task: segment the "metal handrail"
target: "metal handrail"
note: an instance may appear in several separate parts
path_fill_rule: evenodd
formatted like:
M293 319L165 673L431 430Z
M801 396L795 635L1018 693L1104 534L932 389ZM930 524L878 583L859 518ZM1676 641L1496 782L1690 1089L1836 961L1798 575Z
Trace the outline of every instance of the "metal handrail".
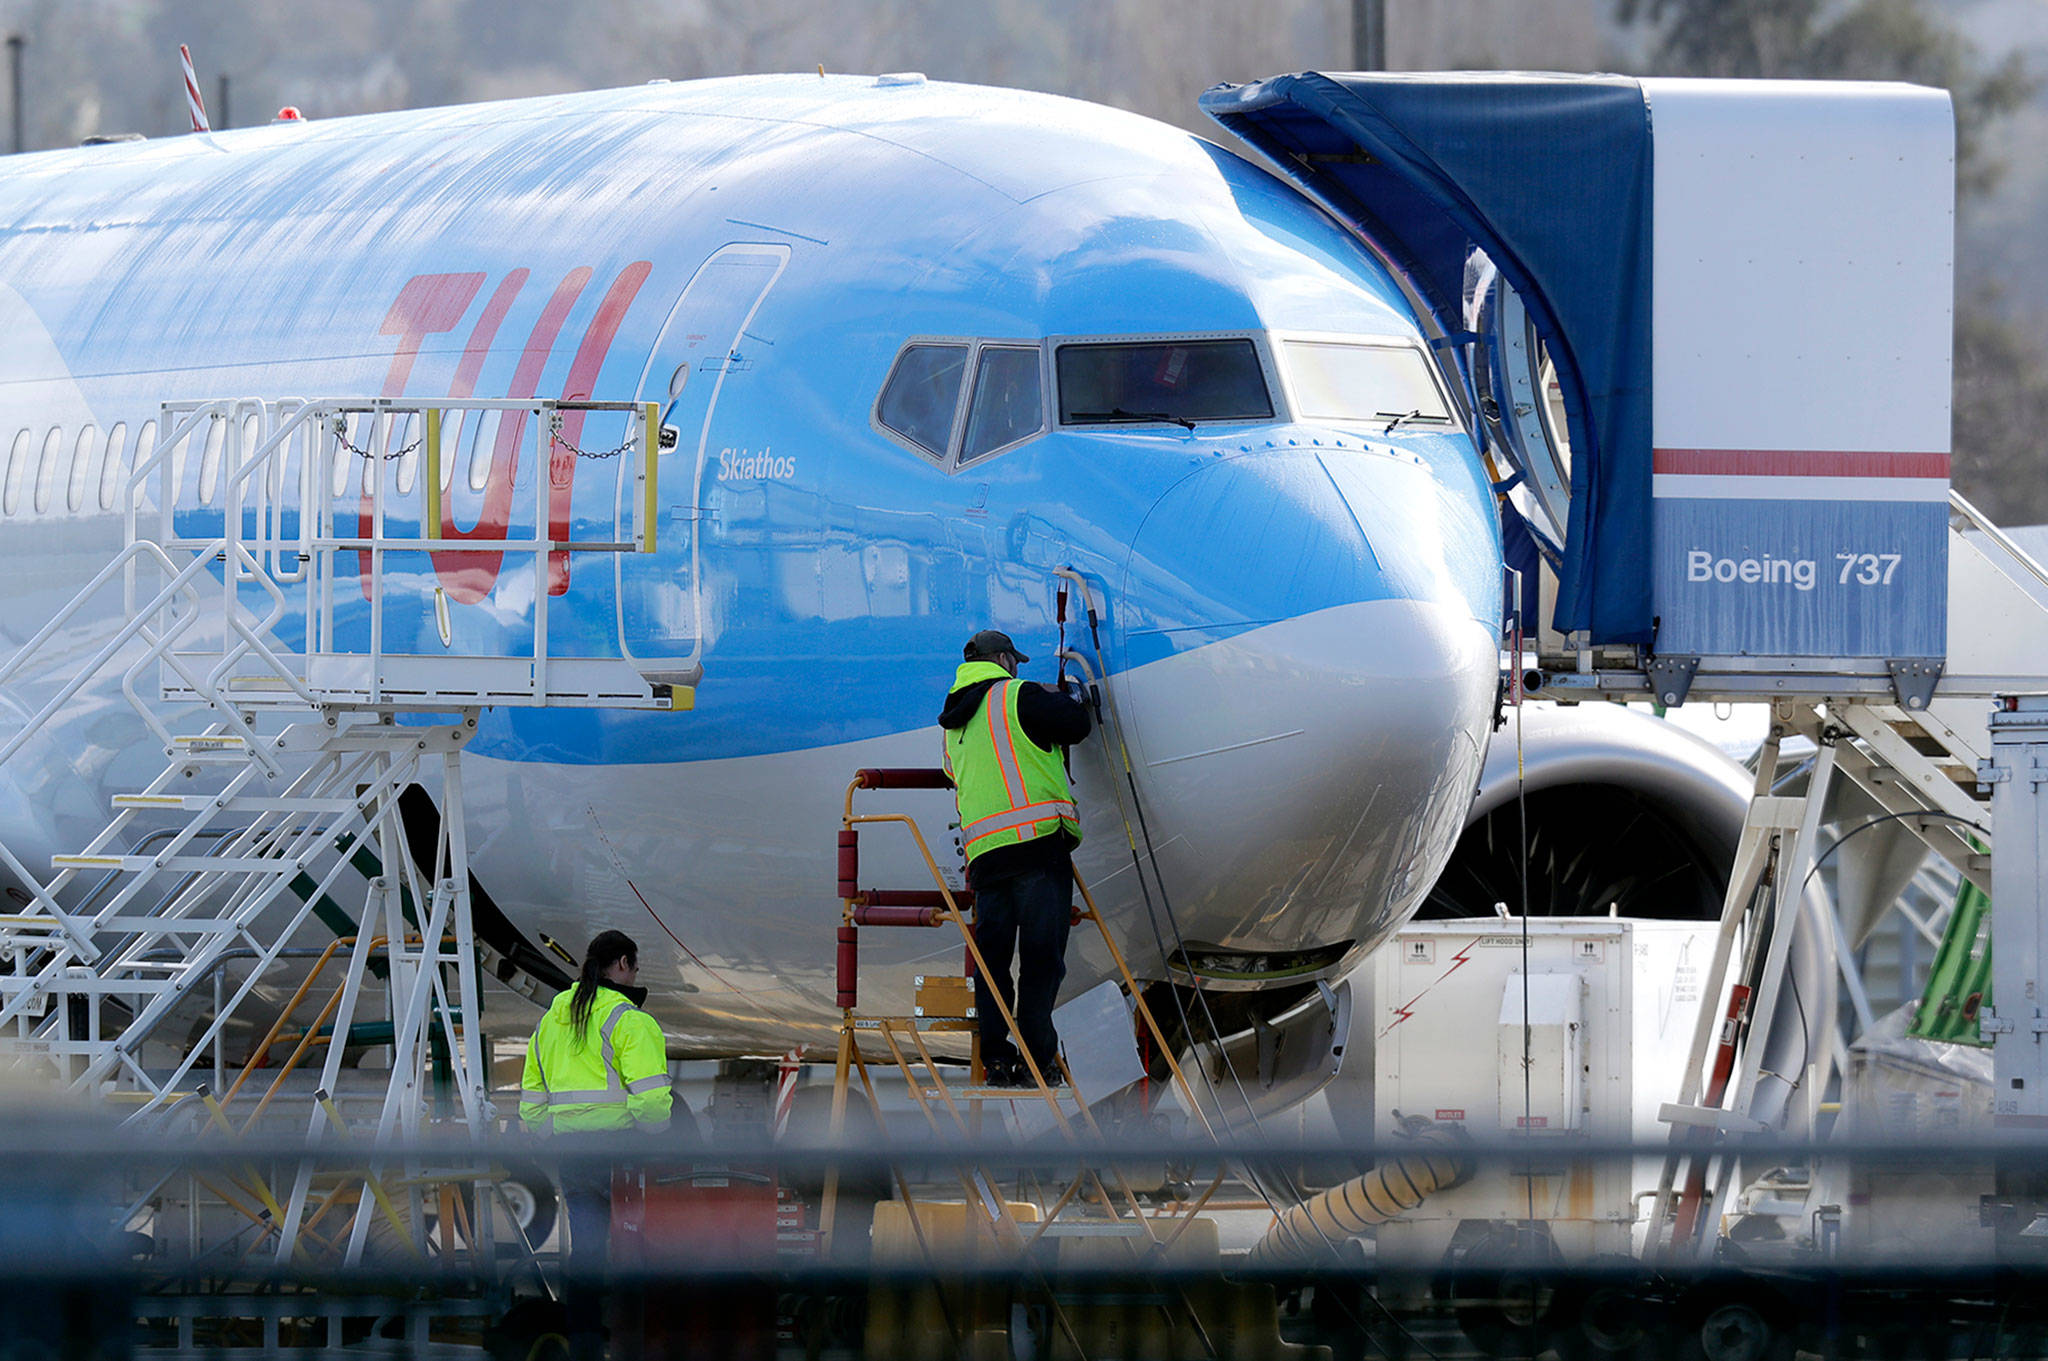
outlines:
M137 979L153 947L195 941L175 980L140 979L130 1031L145 1034L223 955L284 887L267 866L309 861L327 824L394 796L398 766L382 762L378 748L338 748L294 773L276 808L319 791L356 789L355 805L280 824L267 804L246 827L209 828L259 775L285 776L288 757L255 724L264 701L305 708L331 703L388 705L397 670L427 661L382 652L383 561L389 552L528 553L534 566L533 645L528 676L492 699L550 703L546 604L553 553L653 551L658 414L652 404L506 399L427 401L283 399L163 403L164 438L135 462L124 483L123 546L29 641L0 661L0 686L29 674L106 593L120 591L122 618L17 730L0 739L0 764L21 754L97 677L118 676L121 695L174 758L144 793L169 794L182 764L166 707L188 700L210 714L203 737L231 738L246 762L150 856L126 844L146 798L124 803L83 852L38 875L2 843L0 861L31 896L32 910L0 922L0 946L17 971L0 1000L0 1027L61 1060L72 1086L131 1076L159 1107L284 947L310 905L256 951L257 964L165 1082L143 1073L125 1042L91 1050L82 1073L69 1071L78 1044L101 1045L97 1008L85 1036L70 1035L63 1008L44 1009L49 998L92 989L65 984L74 965L104 981ZM615 412L627 417L618 454L638 448L640 504L631 542L553 542L559 492L544 471L514 484L522 503L531 496L532 529L453 541L441 539L442 412L520 412L534 421L531 449L537 464L586 436L564 432L564 413ZM423 500L431 512L398 536L386 533L385 512L398 480L386 469L398 416L425 416ZM338 594L343 552L362 551L371 606L369 650L341 654L346 676L333 685L314 671L316 657L334 655ZM341 458L369 458L366 537L337 534L350 499L332 491ZM205 506L179 505L185 455L201 449ZM214 843L203 868L178 870L167 894L157 874L195 842ZM304 636L284 643L276 631L303 611ZM370 418L356 448L343 421L365 412ZM426 708L426 696L401 694L395 707ZM317 898L346 863L337 858L316 889ZM115 870L96 885L82 878L104 865ZM486 660L524 650L516 638ZM82 906L66 908L74 889L87 889ZM435 692L430 707L445 711L450 695ZM152 896L143 926L129 919ZM433 996L449 1010L437 976Z
M166 436L129 477L125 521L131 541L138 537L140 490L158 479L161 522L157 544L224 560L223 646L195 693L207 701L253 656L303 703L321 703L312 681L315 656L339 655L334 643L338 555L353 551L368 559L363 577L370 600L368 649L345 651L368 659L371 703L387 702L383 637L384 556L393 552L527 554L533 559L535 579L530 689L534 698L545 699L549 649L545 594L554 553L653 551L656 544L658 409L649 403L524 399L413 400L336 398L315 401L296 398L270 402L165 403ZM597 542L551 539L552 479L536 476L514 486L532 498L533 532L452 539L442 536L445 412L515 412L534 418L532 453L540 461L560 441L563 413L627 414L624 448L638 450L636 523L631 539ZM225 420L218 457L226 462L223 487L201 512L222 517L219 536L188 538L176 533L175 450L196 438L201 425ZM413 535L386 532L391 480L384 472L396 418L420 417L419 521ZM337 533L338 496L331 493L336 458L361 455L372 462L364 504L369 534ZM303 665L290 663L270 646L272 631L291 609L279 582L304 589ZM237 616L238 587L253 583L269 597L267 612L252 624ZM366 449L349 444L344 421L367 415ZM286 499L297 494L296 532L285 535ZM263 433L252 448L244 449L246 426L254 419ZM298 456L297 488L289 487L284 463ZM287 573L265 564L288 558L295 566ZM244 532L249 510L256 512L253 532Z
M852 797L857 790L893 787L951 787L950 772L935 770L858 771L846 789L841 829L850 834L863 825L894 823L906 827L935 886L940 902L930 924L951 921L960 931L974 970L985 978L989 972L957 892L949 886L916 820L905 814L854 814ZM1147 1003L1085 881L1076 870L1073 881L1086 907L1075 918L1094 922L1118 976L1189 1108L1213 1140L1216 1136L1164 1032ZM844 1004L833 1089L832 1132L835 1139L840 1131L850 1070L858 1069L865 1084L867 1061L856 1040L855 1007ZM993 988L989 994L1028 1072L1061 1132L1071 1140L1075 1133L1023 1037L1012 1009ZM829 1239L836 1206L837 1172L828 1173L819 1231ZM1128 1182L1115 1168L1110 1169L1155 1250L1160 1247ZM914 1074L892 1037L888 1024L878 1029L924 1107ZM842 926L857 924L858 880L843 887L854 895L842 899ZM933 1075L949 1110L953 1107L932 1057L912 1029L924 1067ZM1092 1133L1100 1133L1085 1103L1077 1111ZM1103 1205L1114 1215L1107 1188L1097 1182ZM1203 1197L1212 1196L1224 1179L1219 1175ZM854 946L853 967L858 970L858 944ZM1165 1241L1169 1245L1181 1235L1178 1230Z
M2019 564L2042 586L2048 587L2048 571L1986 515L1952 487L1949 493L1949 502L1952 510L1961 515Z

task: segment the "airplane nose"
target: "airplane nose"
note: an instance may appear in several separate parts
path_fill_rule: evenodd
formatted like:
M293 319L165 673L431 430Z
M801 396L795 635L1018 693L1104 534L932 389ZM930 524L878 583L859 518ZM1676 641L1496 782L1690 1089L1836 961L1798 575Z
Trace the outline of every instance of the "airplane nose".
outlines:
M1190 955L1214 957L1216 978L1233 970L1314 967L1374 945L1410 915L1455 844L1483 756L1498 671L1499 550L1483 489L1446 484L1430 467L1397 454L1339 450L1220 462L1195 473L1165 494L1133 541L1120 634L1127 658L1116 694L1159 860ZM1091 831L1117 812L1096 802Z

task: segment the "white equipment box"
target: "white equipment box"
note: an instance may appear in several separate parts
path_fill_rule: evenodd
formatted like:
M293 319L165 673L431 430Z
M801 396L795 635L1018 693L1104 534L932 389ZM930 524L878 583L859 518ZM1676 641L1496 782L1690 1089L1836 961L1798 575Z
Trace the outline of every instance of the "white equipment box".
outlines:
M1460 1224L1540 1220L1568 1258L1634 1251L1640 1192L1655 1190L1661 1160L1574 1157L1573 1149L1593 1141L1663 1144L1670 1131L1656 1120L1659 1104L1676 1100L1712 955L1716 923L1548 917L1529 922L1526 957L1520 924L1490 919L1413 923L1375 955L1375 1130L1380 1149L1400 1148L1397 1127L1402 1116L1461 1126L1482 1147L1526 1139L1530 1158L1481 1160L1467 1183L1429 1196L1418 1208L1377 1230L1380 1261L1431 1267L1442 1258ZM1527 1062L1524 1066L1524 1000L1528 1019Z

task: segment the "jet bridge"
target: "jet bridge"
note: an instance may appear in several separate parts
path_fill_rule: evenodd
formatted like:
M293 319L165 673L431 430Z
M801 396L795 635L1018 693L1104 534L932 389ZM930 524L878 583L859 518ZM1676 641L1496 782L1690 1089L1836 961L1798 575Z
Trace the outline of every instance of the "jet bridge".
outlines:
M1954 129L1946 92L1898 84L1676 80L1528 74L1300 75L1208 91L1203 108L1378 248L1437 323L1460 371L1505 497L1510 541L1533 540L1555 578L1554 654L1629 644L1657 663L1658 691L1678 703L1696 676L1832 673L1932 679L1946 658Z
M1985 1005L1999 1125L2032 1130L2048 1117L2043 1078L2041 765L2036 756L2048 689L2048 573L1949 487L1955 131L1947 93L1903 84L1677 80L1511 73L1334 75L1310 72L1208 91L1202 107L1358 233L1435 322L1497 482L1507 545L1528 544L1545 589L1534 629L1538 661L1506 655L1535 698L1770 701L1773 717L1704 992L1718 1003L1704 1009L1678 1099L1659 1113L1673 1131L1646 1252L1671 1259L1714 1252L1705 1205L1726 1206L1732 1145L1774 1126L1773 1081L1819 1098L1837 1045L1800 1078L1759 1070L1792 933L1769 930L1819 867L1822 800L1844 779L1985 893L1992 891L1998 1006ZM2040 1188L2006 1169L2001 1241L2048 1219ZM1773 783L1780 743L1797 737L1815 745L1804 792L1787 798ZM1839 921L1838 967L1863 1032L1874 1019Z

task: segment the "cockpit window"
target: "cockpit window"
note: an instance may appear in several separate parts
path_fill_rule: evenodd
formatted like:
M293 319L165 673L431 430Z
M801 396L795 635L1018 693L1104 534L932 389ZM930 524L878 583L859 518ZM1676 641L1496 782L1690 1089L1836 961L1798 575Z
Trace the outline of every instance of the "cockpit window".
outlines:
M965 437L959 460L962 465L1019 442L1037 433L1044 425L1038 348L987 347L981 349Z
M1061 423L1071 425L1250 420L1270 419L1275 412L1257 351L1250 339L1176 341L1061 345L1056 357Z
M969 349L965 344L912 344L902 351L880 398L876 416L883 426L937 458L943 459L948 449Z
M1281 344L1299 419L1434 425L1449 425L1453 418L1426 356L1411 346L1290 340Z

